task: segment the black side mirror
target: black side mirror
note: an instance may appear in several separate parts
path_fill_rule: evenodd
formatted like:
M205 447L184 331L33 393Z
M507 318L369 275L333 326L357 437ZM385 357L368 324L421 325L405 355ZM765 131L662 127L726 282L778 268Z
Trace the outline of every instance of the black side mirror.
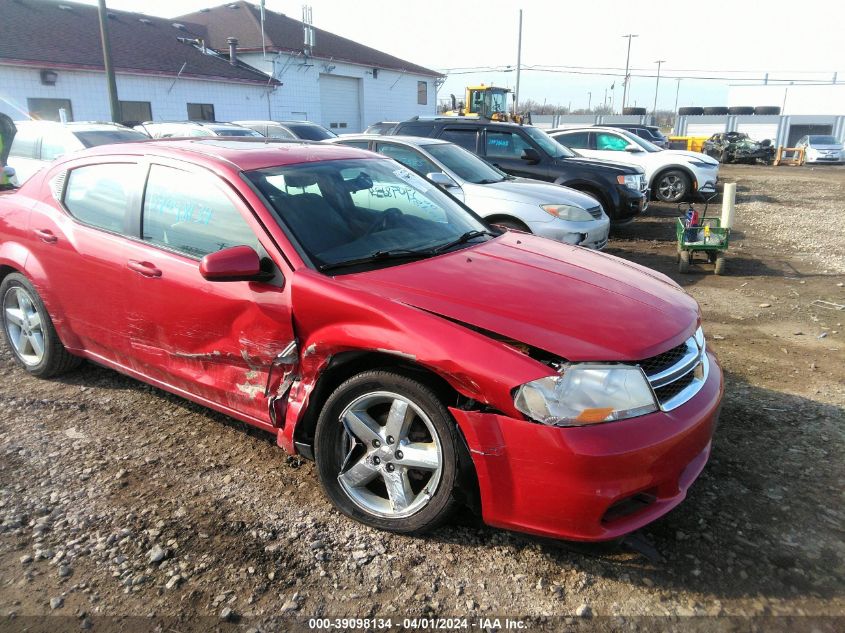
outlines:
M538 164L541 160L541 156L537 150L529 147L524 149L520 158L526 161L530 164Z

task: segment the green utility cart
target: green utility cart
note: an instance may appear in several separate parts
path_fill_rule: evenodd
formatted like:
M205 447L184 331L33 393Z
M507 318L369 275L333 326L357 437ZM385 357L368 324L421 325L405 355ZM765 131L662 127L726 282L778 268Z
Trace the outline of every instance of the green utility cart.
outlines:
M678 260L678 269L680 273L687 273L694 254L698 252L705 254L709 262L714 263L714 271L717 276L725 273L725 252L729 246L730 228L722 228L720 218L703 218L699 226L686 227L682 218L677 218L676 223L676 228Z

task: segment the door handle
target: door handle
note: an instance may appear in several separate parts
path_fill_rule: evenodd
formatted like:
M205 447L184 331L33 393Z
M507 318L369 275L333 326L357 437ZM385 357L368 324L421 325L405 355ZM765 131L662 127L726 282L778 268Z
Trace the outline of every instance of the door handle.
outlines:
M143 262L135 260L129 260L127 264L128 268L146 277L153 278L158 278L162 276L162 271L149 262Z
M42 241L46 243L55 243L59 240L50 230L44 229L37 229L33 231L39 238Z

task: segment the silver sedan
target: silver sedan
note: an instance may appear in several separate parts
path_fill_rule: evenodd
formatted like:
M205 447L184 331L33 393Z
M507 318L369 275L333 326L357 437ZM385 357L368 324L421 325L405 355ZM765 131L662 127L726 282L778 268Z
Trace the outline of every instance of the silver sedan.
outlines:
M360 135L339 137L328 142L368 149L389 157L426 176L434 183L441 186L490 223L517 229L566 243L601 250L607 245L610 222L599 202L591 196L567 187L523 178L515 178L500 171L474 154L455 144L437 139L400 136L381 136Z

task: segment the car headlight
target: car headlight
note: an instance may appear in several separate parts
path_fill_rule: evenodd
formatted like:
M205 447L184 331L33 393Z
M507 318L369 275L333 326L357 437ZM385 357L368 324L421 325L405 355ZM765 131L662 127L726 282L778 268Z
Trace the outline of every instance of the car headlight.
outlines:
M712 163L693 159L688 161L688 165L689 164L695 167L708 169L713 168L719 167L717 163Z
M641 185L642 179L640 175L617 175L617 181L620 185L624 185L628 188L638 191L641 189Z
M515 407L531 419L544 424L563 427L588 425L634 417L657 411L658 405L645 375L639 366L583 363L567 365L559 375L545 377L522 385L517 389L514 399Z
M540 205L542 209L551 215L560 219L575 222L586 222L594 219L588 211L580 207L561 204L547 204Z

